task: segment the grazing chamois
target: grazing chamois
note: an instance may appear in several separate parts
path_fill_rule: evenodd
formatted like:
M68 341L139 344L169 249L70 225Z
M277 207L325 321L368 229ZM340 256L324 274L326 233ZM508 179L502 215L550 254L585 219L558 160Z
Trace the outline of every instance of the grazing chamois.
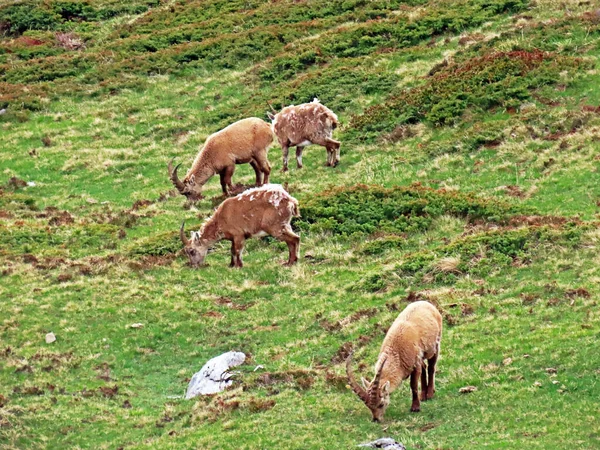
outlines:
M390 401L390 394L400 385L402 381L410 376L410 384L412 392L411 412L420 412L420 402L433 398L435 390L435 367L440 351L442 331L442 317L438 310L430 303L425 301L417 301L406 307L395 320L385 336L375 368L375 377L371 383L362 378L362 387L357 383L351 368L352 353L346 359L346 369L349 382L352 389L371 411L373 421L381 421ZM419 377L421 381L421 395L419 398L418 387Z
M311 103L287 106L275 115L268 113L272 121L273 130L282 148L283 156L283 171L288 171L288 159L289 147L296 147L297 168L302 168L302 154L304 147L313 144L325 147L327 151L327 166L336 167L340 161L340 142L332 139L333 130L339 125L337 115L315 98Z
M204 260L209 249L216 242L224 239L232 241L231 254L231 267L243 267L241 253L247 238L270 235L279 240L286 242L289 250L289 257L286 265L291 265L297 262L299 253L300 237L293 232L290 224L292 217L299 217L298 201L287 193L280 184L268 184L250 189L234 197L229 198L222 202L211 217L207 219L198 232L192 232L191 239L186 238L183 223L180 229L180 238L183 243L185 252L189 258L191 265L195 268L204 264Z
M172 182L181 194L186 196L189 201L197 201L202 199L202 187L214 174L219 174L223 193L228 196L233 187L231 179L234 172L236 164L250 163L256 173L256 185L268 184L271 168L267 156L269 147L274 139L273 132L270 125L258 118L247 118L238 121L211 135L207 138L203 147L196 157L190 169L183 180L179 179L177 173L180 164L173 169L172 160L168 165L168 173Z

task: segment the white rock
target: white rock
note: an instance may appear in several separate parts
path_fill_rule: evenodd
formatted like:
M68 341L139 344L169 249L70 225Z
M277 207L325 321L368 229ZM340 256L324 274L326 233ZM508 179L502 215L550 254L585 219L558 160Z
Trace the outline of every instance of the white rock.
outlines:
M54 333L52 332L48 333L47 333L45 337L45 342L48 344L50 344L56 341L56 337Z
M220 392L232 384L228 370L232 367L240 365L245 361L245 354L240 352L227 352L208 361L202 368L202 369L193 376L188 386L185 397L186 399L190 399L199 395L206 395Z
M134 323L128 326L131 328L135 328L136 329L143 328L144 326L144 324L142 323Z
M358 445L358 447L378 448L382 449L391 450L406 450L405 446L401 443L397 442L391 438L381 438L374 441Z
M27 182L27 186L31 187L35 187L36 185L36 183L32 181L28 181L30 182Z

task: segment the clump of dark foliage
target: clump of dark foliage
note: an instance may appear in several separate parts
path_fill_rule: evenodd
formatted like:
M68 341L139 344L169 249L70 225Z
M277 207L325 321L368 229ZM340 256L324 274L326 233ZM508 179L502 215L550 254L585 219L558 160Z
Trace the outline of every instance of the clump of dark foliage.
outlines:
M531 90L558 81L562 71L578 72L590 64L580 59L535 50L525 51L497 52L468 60L460 64L454 64L432 76L424 85L392 95L385 103L373 106L360 115L354 116L349 127L360 132L362 138L374 137L384 132L391 132L396 126L407 123L427 122L439 125L454 124L468 110L479 112L487 111L495 107L516 108L524 101L531 98Z
M512 216L524 211L523 207L514 205L495 199L481 198L473 194L427 188L417 184L409 186L400 186L388 189L378 186L357 185L352 187L345 187L328 190L302 203L302 217L296 221L296 225L304 231L327 232L344 236L370 234L375 232L392 233L418 232L426 230L431 224L434 218L446 214L465 217L470 221L484 220L502 223Z

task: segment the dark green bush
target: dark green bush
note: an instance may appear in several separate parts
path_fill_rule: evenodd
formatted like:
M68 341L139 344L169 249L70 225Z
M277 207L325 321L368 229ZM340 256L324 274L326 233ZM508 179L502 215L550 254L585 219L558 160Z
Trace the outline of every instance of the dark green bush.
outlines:
M471 194L432 189L416 185L388 189L377 186L355 185L357 186L337 188L322 193L303 202L301 210L302 217L297 220L297 225L305 231L329 232L341 235L370 234L376 232L397 233L424 231L430 226L433 218L446 214L464 217L471 221L481 220L499 222L507 221L512 215L523 212L523 208L495 199L484 199Z
M384 253L389 250L402 248L405 243L406 239L400 236L387 236L379 239L369 241L362 245L360 251L361 254L370 256L377 255Z
M3 31L8 34L13 35L19 35L28 30L49 30L54 29L60 24L61 18L52 11L47 9L38 1L24 1L13 4L0 7L0 32Z
M179 233L175 231L170 232L166 232L155 235L136 242L129 252L130 255L135 256L146 256L150 255L155 256L161 256L175 253L181 250L183 246L179 237Z

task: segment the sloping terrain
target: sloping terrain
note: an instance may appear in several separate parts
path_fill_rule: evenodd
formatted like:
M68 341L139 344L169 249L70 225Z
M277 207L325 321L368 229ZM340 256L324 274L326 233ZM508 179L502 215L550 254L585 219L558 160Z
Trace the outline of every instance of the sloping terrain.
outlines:
M212 0L26 0L0 2L0 203L0 447L5 448L347 448L383 436L392 436L411 449L471 449L478 448L585 449L600 447L600 357L596 348L600 335L600 251L600 2L586 0L232 1ZM341 164L335 169L324 167L326 150L315 146L305 149L304 168L281 172L281 149L271 148L272 182L284 184L299 201L302 215L292 225L302 236L300 264L283 268L288 249L272 238L248 240L243 269L229 270L229 243L221 242L207 258L208 267L193 271L180 251L178 224L195 229L223 199L217 176L205 186L206 199L191 208L170 184L165 166L172 157L188 168L207 135L244 116L267 118L268 107L311 101L315 96L336 112L342 124L334 136L342 142ZM436 397L412 415L407 383L395 391L383 424L371 423L369 412L347 386L343 362L353 347L356 371L369 378L387 327L408 303L422 298L436 304L445 318ZM233 349L250 356L231 390L188 402L181 398L191 376L210 358ZM251 167L237 166L233 181L248 185L255 180ZM56 334L56 343L44 343L48 332ZM465 386L476 386L474 393L458 393Z

